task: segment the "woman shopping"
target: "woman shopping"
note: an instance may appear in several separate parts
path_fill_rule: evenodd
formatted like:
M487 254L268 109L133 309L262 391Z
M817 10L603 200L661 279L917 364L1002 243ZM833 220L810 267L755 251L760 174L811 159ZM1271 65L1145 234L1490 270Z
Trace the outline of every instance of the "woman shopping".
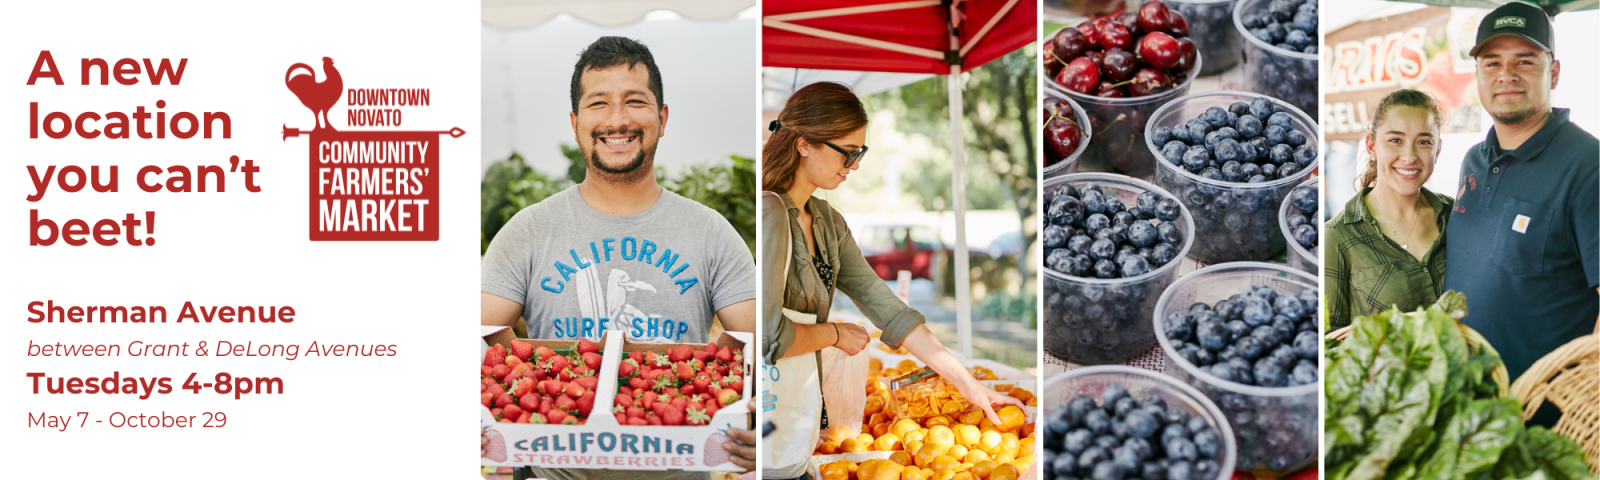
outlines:
M1352 317L1373 315L1395 307L1408 311L1433 303L1440 296L1445 271L1446 243L1443 237L1453 200L1423 187L1433 172L1440 148L1441 113L1436 101L1426 93L1408 89L1391 92L1378 105L1365 140L1366 167L1356 186L1358 193L1327 225L1326 272L1330 330L1348 325Z
M826 321L835 290L844 292L882 332L881 341L892 347L903 346L982 410L991 422L1000 423L994 407L1022 403L980 384L925 326L924 316L898 299L867 263L842 216L825 201L812 196L818 189L833 190L846 180L867 154L866 138L867 114L859 99L847 87L834 83L815 83L795 92L770 128L773 132L763 151L762 236L762 310L764 391L774 395L768 415L777 428L764 442L763 478L804 478L806 461L818 439L824 422L821 380L832 372L821 371L821 351L832 346L849 355L859 354L869 342L869 334L859 325Z

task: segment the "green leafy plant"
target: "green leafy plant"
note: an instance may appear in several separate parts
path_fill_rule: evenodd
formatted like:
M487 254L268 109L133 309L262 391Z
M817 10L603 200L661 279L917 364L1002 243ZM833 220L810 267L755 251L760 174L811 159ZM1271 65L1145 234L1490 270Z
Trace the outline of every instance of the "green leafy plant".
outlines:
M486 252L491 240L516 213L527 207L571 186L572 182L564 178L554 178L546 176L526 164L520 154L513 152L509 158L493 163L484 174L480 184L480 230L481 238L480 255Z

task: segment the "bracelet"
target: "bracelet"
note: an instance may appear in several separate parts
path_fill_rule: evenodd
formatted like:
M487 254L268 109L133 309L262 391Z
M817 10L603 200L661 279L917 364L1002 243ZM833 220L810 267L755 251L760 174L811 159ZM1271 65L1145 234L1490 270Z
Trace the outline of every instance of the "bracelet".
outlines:
M835 328L836 337L835 341L832 346L836 347L839 340L840 340L840 336L837 323L832 323L832 324Z

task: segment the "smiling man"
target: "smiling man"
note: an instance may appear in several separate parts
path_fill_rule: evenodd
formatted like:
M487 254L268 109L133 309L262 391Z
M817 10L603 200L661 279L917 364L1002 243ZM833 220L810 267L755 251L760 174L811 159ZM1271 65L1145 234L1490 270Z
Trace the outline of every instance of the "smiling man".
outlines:
M585 181L518 212L492 240L481 265L481 325L510 326L521 316L531 338L574 341L582 337L598 342L607 333L623 335L633 342L707 343L714 314L728 331L752 332L755 325L755 266L750 251L735 229L716 211L660 187L655 180L653 158L669 118L660 73L647 47L623 37L601 37L582 52L572 74L570 121L588 170ZM710 478L705 472L605 471L607 480L642 478ZM537 470L534 476L561 479L598 478L598 472ZM753 468L754 448L729 443L734 463ZM513 335L508 328L486 340L510 346ZM729 429L729 435L752 446L754 438L750 431Z
M1597 245L1600 235L1600 141L1570 121L1568 109L1551 107L1551 92L1559 84L1561 65L1555 58L1551 22L1542 9L1515 0L1492 11L1481 21L1473 51L1480 102L1495 123L1484 142L1470 148L1462 167L1458 194L1446 232L1449 247L1444 288L1465 293L1470 311L1462 321L1482 334L1502 356L1512 378L1517 378L1539 358L1575 338L1595 331L1600 309Z

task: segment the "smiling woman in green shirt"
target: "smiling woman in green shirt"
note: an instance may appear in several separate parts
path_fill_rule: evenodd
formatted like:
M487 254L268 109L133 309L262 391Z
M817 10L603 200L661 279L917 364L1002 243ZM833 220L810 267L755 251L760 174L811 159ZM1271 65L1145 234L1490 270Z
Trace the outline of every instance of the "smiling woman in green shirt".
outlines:
M1368 316L1396 307L1407 312L1432 303L1439 297L1445 272L1446 244L1443 235L1452 205L1451 198L1430 191L1422 186L1432 174L1439 150L1440 110L1430 95L1414 90L1397 90L1380 101L1365 140L1368 161L1355 198L1327 223L1326 260L1328 326L1330 330L1348 325L1353 316Z

